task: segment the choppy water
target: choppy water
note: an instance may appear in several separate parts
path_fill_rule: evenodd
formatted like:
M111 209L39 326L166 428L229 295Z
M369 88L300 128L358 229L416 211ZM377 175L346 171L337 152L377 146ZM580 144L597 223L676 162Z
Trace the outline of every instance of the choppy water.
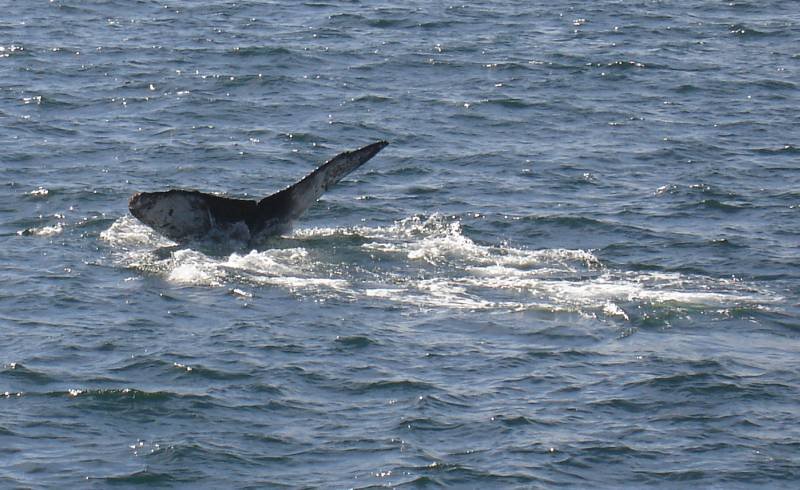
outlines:
M481 2L449 5L438 2L62 1L0 3L0 272L0 486L237 488L410 486L415 487L795 487L800 479L800 90L800 11L795 1ZM393 144L323 198L292 233L257 251L213 244L176 248L127 215L126 200L135 191L180 187L261 197L295 181L329 156L379 139Z

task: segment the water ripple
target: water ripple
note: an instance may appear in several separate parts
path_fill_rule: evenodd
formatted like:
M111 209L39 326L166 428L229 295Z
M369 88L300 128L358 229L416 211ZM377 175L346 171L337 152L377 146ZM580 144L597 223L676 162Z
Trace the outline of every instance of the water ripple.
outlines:
M798 232L797 18L790 2L486 2L467 4L307 1L54 2L6 2L1 22L0 173L0 321L5 339L0 347L1 487L123 486L245 488L347 487L789 487L800 478L796 334L800 331ZM126 202L134 192L179 187L257 199L279 190L338 152L379 138L393 142L378 158L329 191L290 232L255 250L236 242L170 243L127 215Z

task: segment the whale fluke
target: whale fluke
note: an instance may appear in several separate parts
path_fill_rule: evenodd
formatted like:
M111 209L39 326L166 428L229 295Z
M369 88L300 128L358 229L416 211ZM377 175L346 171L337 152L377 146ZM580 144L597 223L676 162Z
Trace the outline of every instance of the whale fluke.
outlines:
M318 200L322 194L351 172L367 162L387 145L387 141L380 141L356 150L341 153L325 163L296 183L259 201L230 198L193 190L173 189L157 192L137 192L130 198L129 209L132 215L164 236L178 242L183 242L204 237L217 230L234 237L251 241L286 232L293 222Z

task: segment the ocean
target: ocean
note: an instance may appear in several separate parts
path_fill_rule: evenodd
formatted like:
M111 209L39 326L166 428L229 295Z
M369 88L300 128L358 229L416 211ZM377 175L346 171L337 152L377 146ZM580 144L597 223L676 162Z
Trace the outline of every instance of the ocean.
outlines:
M800 476L800 12L796 1L482 1L459 4L429 1L51 0L0 4L0 488L798 488ZM131 216L126 205L133 192L185 188L256 200L297 181L329 157L379 140L391 145L332 189L287 233L255 248L232 242L173 244Z

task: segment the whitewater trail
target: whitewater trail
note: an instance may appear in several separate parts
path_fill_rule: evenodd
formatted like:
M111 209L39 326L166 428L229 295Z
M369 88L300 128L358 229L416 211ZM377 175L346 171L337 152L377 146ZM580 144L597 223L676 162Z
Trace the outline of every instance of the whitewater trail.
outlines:
M769 292L752 288L739 281L676 273L623 271L607 268L591 250L555 249L529 250L512 246L479 244L465 236L458 220L435 214L428 217L414 216L383 227L301 228L286 236L278 247L264 250L239 250L219 256L191 248L168 249L175 245L128 216L116 220L100 237L111 246L113 263L144 273L154 274L178 285L235 288L282 287L299 294L331 296L353 301L369 298L429 308L513 311L521 310L568 311L628 319L628 310L644 305L651 307L661 305L698 309L722 309L775 301ZM326 238L346 248L347 262L337 262L325 245ZM165 248L170 251L165 255L158 251Z

